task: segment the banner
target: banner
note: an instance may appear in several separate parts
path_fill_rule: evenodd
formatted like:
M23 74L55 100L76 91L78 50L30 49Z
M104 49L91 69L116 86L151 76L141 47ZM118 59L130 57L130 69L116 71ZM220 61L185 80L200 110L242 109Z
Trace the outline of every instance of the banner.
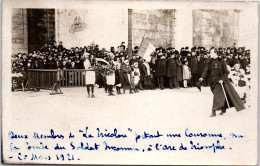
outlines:
M144 38L143 38L139 48L139 50L137 54L142 57L147 61L150 61L151 57L152 56L150 56L152 52L154 52L156 48L155 49L155 45L154 47L149 40L150 39Z

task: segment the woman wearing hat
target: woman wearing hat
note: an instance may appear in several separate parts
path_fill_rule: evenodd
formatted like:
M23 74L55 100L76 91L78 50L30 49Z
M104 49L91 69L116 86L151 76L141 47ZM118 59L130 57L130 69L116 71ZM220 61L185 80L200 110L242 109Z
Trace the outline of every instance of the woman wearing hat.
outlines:
M239 67L241 67L239 63L238 63L234 65L228 77L232 80L232 84L237 92L238 92L238 94L244 103L245 103L246 95L246 91L249 89L247 89L249 84L247 79L245 77L245 72L244 70Z
M110 63L107 67L106 80L107 80L106 84L107 82L108 94L110 96L114 96L113 91L113 87L115 83L115 67L113 63L112 62L111 60Z

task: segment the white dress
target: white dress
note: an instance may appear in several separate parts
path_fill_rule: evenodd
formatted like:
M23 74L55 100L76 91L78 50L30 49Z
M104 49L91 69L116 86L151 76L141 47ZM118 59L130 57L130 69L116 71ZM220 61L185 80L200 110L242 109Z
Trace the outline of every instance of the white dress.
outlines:
M249 87L248 89L249 84L248 80L244 77L245 75L245 73L243 69L238 70L240 71L235 71L235 70L230 72L228 76L230 78L231 78L233 86L234 86L234 88L237 92L240 97L243 98L245 94L246 94L249 89ZM245 86L239 86L238 84L239 80L245 81L246 85L245 83Z
M95 84L96 77L95 75L95 71L92 66L91 66L89 61L87 60L84 61L84 66L86 70L85 77L85 79L86 85L91 84Z
M140 79L140 70L138 68L134 68L134 72L133 70L132 72L134 83L134 85L137 85L139 83Z
M114 72L112 73L107 76L106 77L107 81L107 85L114 85L115 83L115 73Z

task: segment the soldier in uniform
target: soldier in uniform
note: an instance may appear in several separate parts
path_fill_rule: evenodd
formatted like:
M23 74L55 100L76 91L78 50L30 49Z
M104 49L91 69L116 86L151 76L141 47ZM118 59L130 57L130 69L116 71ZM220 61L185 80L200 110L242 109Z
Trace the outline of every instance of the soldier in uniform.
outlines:
M217 110L221 110L220 116L221 115L223 115L228 107L226 99L227 96L228 102L230 107L235 107L237 111L243 110L245 108L240 98L237 93L234 89L232 85L230 83L228 79L229 70L227 68L226 62L222 59L218 57L217 52L214 48L213 48L210 53L211 60L208 63L203 73L201 78L199 79L201 82L206 79L205 78L209 77L209 84L214 96L213 102L212 113L210 117L214 117L216 116L216 112ZM224 89L222 89L221 83L222 84L223 84ZM224 91L225 89L226 97L225 96Z

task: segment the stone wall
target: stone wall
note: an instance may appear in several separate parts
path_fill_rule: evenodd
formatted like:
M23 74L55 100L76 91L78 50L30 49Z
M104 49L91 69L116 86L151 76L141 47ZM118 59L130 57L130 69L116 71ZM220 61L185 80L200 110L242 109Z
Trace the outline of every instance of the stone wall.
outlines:
M183 47L187 47L191 48L193 45L193 36L192 38L193 32L193 24L192 13L192 9L177 9L175 13L176 20L175 29L175 48L179 50Z
M28 53L28 39L27 20L27 9L19 9L13 8L15 9L12 9L12 47L12 54L23 53Z
M92 43L99 44L99 46L108 49L112 46L116 47L120 45L122 41L125 41L127 45L127 27L128 19L127 10L111 10L105 9L107 10L97 9L84 9L78 10L80 9L75 10L71 9L56 9L56 40L62 41L64 46L68 48L78 46L86 46Z
M209 48L210 47L228 47L233 45L233 43L237 43L238 42L239 34L238 35L239 29L239 19L239 15L237 11L235 10L193 10L193 46L204 46Z
M174 9L168 10L162 10L158 9L152 10L135 10L134 8L132 16L132 24L133 46L139 46L141 42L143 37L148 38L154 46L159 47L161 46L164 47L174 46L175 42L175 36L174 38L175 28L175 11Z

